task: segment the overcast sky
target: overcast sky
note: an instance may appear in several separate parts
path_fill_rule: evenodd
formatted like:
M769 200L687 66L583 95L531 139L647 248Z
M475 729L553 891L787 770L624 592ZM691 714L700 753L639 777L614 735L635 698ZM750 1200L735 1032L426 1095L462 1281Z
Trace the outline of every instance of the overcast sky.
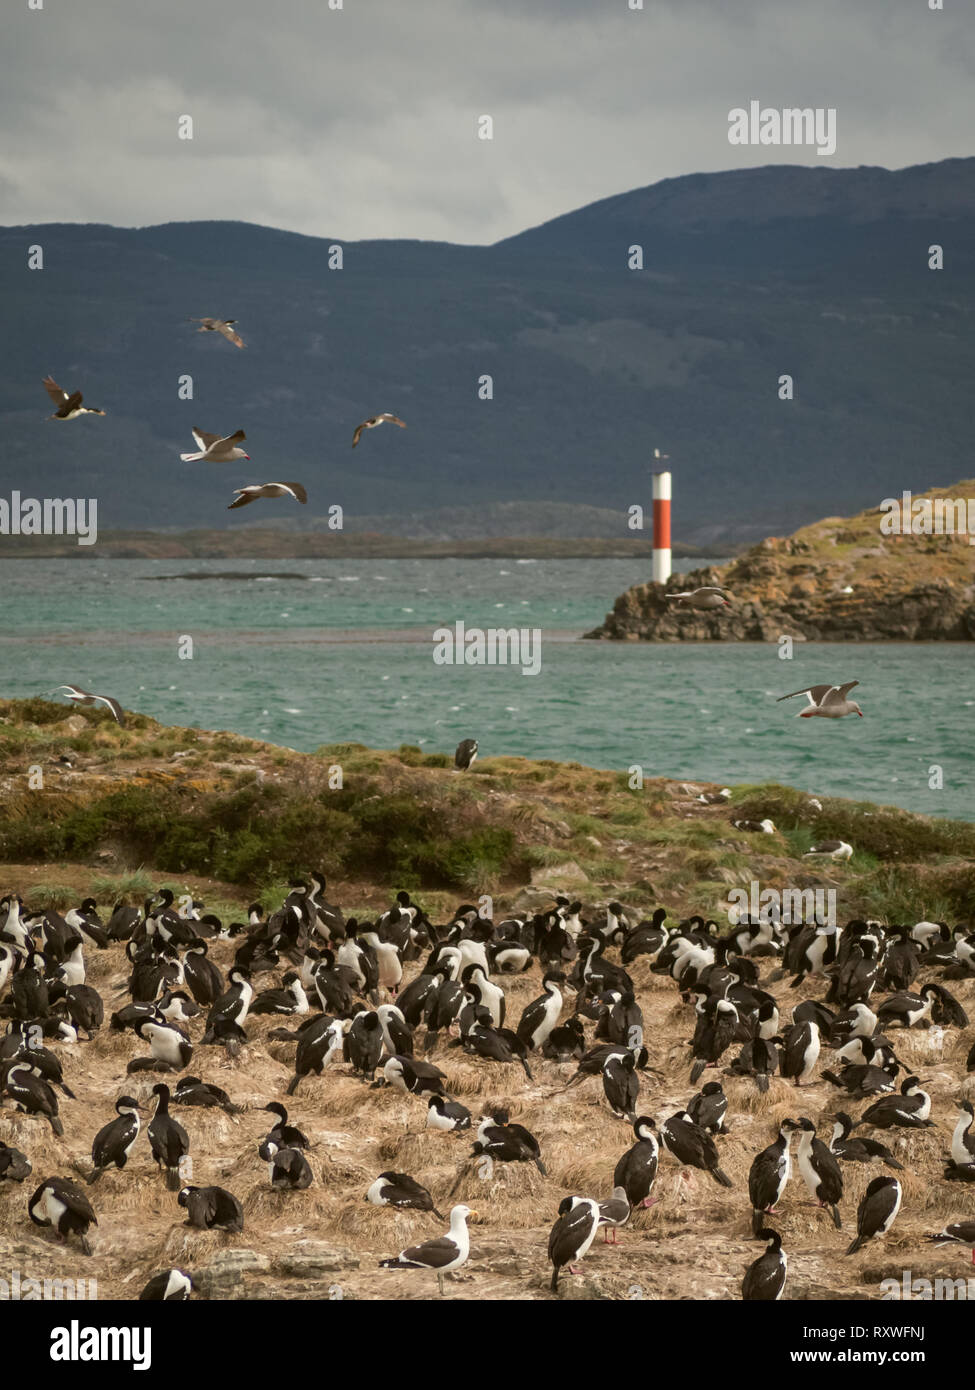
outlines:
M341 11L329 11L328 0L44 0L41 11L28 10L29 0L6 0L0 26L3 80L0 84L0 222L93 221L132 226L201 218L237 219L342 239L409 237L488 243L600 198L672 176L773 162L906 165L972 154L975 2L946 0L940 14L922 0L650 0L634 12L625 0L344 0ZM838 151L826 162L812 149L742 148L728 144L728 111L756 99L768 106L836 107ZM494 119L493 141L476 139L476 120L486 113ZM183 113L194 117L194 140L177 139L177 120Z

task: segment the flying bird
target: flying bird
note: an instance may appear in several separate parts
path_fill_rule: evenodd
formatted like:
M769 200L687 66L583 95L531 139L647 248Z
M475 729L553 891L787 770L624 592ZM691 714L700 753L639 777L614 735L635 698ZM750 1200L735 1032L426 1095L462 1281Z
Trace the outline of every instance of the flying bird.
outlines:
M665 595L669 601L680 601L689 607L700 610L709 610L731 605L726 595L728 591L718 587L706 586L693 590Z
M809 717L840 718L853 713L863 717L861 706L847 698L850 690L860 683L856 680L837 686L823 684L805 688L778 698L778 702L803 694L807 696L809 704L800 713L798 717Z
M303 484L296 482L273 482L260 485L250 485L240 489L235 489L236 500L228 506L228 510L245 506L261 498L273 498L290 496L302 504L307 504L307 494Z
M385 412L369 418L358 425L354 432L352 447L356 447L364 430L375 428L385 423L393 423L402 428L406 428L406 423L390 412Z
M125 727L122 708L114 698L103 695L93 694L77 686L65 684L56 688L55 693L63 691L67 693L67 697L77 704L88 706L103 704L108 708L120 726Z
M56 409L48 419L71 420L85 414L106 415L106 411L96 408L82 406L83 395L79 390L69 394L58 385L50 375L43 379L43 384Z
M207 317L202 318L191 318L189 322L198 322L201 326L197 332L218 332L230 342L239 348L244 348L245 344L233 327L237 320L224 320Z
M246 439L246 434L241 428L232 435L224 437L192 427L191 432L197 444L199 452L193 453L183 453L179 456L183 462L204 460L210 462L228 462L251 458L238 444Z

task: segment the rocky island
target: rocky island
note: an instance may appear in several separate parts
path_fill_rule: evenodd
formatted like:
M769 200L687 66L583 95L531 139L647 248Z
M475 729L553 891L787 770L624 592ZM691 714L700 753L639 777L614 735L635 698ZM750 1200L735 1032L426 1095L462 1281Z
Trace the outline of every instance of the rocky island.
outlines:
M638 584L619 597L601 627L585 635L590 638L655 641L775 641L785 635L797 640L844 641L975 641L975 553L967 531L949 527L975 493L975 481L969 480L914 496L906 505L901 497L849 518L827 518L783 538L769 538L752 547L726 565L707 567L673 577L665 584ZM732 606L708 611L695 610L667 596L705 586L719 586L729 591ZM949 518L947 502L956 504Z

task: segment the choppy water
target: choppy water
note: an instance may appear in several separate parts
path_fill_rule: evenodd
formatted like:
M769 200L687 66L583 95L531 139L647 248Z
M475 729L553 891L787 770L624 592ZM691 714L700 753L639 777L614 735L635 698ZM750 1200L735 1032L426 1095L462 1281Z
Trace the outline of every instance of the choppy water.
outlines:
M773 779L819 792L891 803L939 815L975 820L975 648L966 644L797 645L794 661L780 661L774 644L663 645L599 643L576 640L600 621L618 593L648 575L645 560L571 560L114 561L80 560L0 561L0 695L42 694L65 680L108 694L165 722L231 730L305 750L346 739L386 748L406 743L450 751L462 737L476 736L483 756L505 752L620 769L639 763L646 773L733 783ZM526 677L515 667L440 667L432 661L432 629L459 619L468 625L542 628L541 674ZM774 696L813 682L855 679L866 718L830 721L795 719L802 701L777 706ZM160 578L230 570L240 573L231 579ZM194 638L194 659L178 659L178 637ZM929 788L931 766L943 768L944 790Z

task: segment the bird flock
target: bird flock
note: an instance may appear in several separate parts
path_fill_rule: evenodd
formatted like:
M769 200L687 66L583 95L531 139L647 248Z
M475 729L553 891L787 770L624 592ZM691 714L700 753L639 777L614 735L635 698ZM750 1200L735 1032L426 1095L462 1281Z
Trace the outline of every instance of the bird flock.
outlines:
M198 450L179 454L182 462L226 463L250 459L250 455L241 447L247 439L243 428L224 436L192 426L191 432ZM307 491L301 482L274 481L261 484L249 484L234 490L235 500L229 504L228 509L237 509L259 500L289 497L302 504L307 504ZM61 388L49 374L42 383L55 408L48 420L71 421L86 415L106 416L106 410L84 405L82 391L69 392ZM216 333L238 348L245 349L245 343L234 327L236 320L201 317L187 320L200 325L198 332ZM352 448L357 446L363 433L388 423L406 429L406 423L392 412L381 412L362 421L353 429Z
M16 893L0 899L0 1094L8 1141L0 1142L0 1193L31 1180L25 1217L91 1254L97 1207L123 1190L130 1160L140 1161L142 1129L168 1201L190 1229L243 1233L247 1194L193 1182L193 1107L222 1111L237 1123L256 1107L273 1117L253 1146L253 1172L301 1212L302 1194L318 1182L309 1138L291 1119L284 1103L329 1095L336 1072L383 1096L408 1098L422 1131L439 1131L457 1150L457 1179L435 1193L409 1173L386 1169L365 1186L360 1198L374 1208L414 1212L447 1224L447 1231L378 1260L379 1269L433 1273L443 1295L446 1278L477 1262L468 1223L482 1218L457 1191L474 1173L489 1194L508 1171L528 1171L553 1204L547 1251L549 1290L578 1270L600 1230L612 1246L636 1213L659 1203L678 1207L697 1183L714 1184L741 1210L728 1233L744 1229L767 1249L744 1271L743 1299L778 1300L787 1288L787 1255L775 1219L792 1195L793 1168L843 1256L885 1238L905 1206L904 1178L912 1162L926 1185L975 1183L975 1134L965 1075L955 1075L957 1110L946 1152L907 1150L902 1137L916 1131L942 1133L925 1080L903 1061L900 1037L915 1028L941 1043L969 1020L950 983L975 979L975 932L939 922L784 925L769 914L725 930L697 915L670 924L664 907L640 918L616 900L593 910L561 896L541 911L492 920L465 903L439 925L404 891L375 919L349 917L326 897L326 878L312 872L268 915L252 903L245 922L229 923L165 888L138 908L120 902L103 917L91 897L69 912L27 911ZM633 1132L598 1192L558 1195L544 1144L510 1112L524 1094L549 1106L597 1080L610 1115ZM791 1082L795 1115L779 1120L773 1142L751 1159L745 1192L729 1173L723 1148L737 1121L721 1077L754 1086L758 1114L772 1087ZM244 1070L253 1045L273 1041L294 1049L289 1083L259 1106L243 1107L205 1075L210 1059ZM107 1123L66 1133L58 1097L80 1098L93 1118L107 1097L85 1092L85 1049L98 1047L100 1032L127 1041L124 1074ZM457 1058L502 1072L509 1099L473 1111L451 1092L451 1061ZM637 965L673 994L680 1038L654 1037L645 1024ZM959 1215L927 1239L975 1250L974 1193L959 1187ZM139 1297L181 1301L194 1293L193 1272L172 1267L155 1273ZM87 981L86 955L106 950L118 965L109 1001ZM663 1047L687 1073L685 1102L672 1104L656 1060ZM854 1214L846 1210L846 1176L853 1164L878 1168ZM514 1019L506 1014L506 987L524 975L539 981L537 994ZM41 1177L31 1155L45 1127L59 1149L61 1172ZM836 1100L814 1119L808 1099L827 1085ZM673 1165L676 1185L656 1191L664 1160ZM275 1025L263 1036L255 1023L264 1015Z

